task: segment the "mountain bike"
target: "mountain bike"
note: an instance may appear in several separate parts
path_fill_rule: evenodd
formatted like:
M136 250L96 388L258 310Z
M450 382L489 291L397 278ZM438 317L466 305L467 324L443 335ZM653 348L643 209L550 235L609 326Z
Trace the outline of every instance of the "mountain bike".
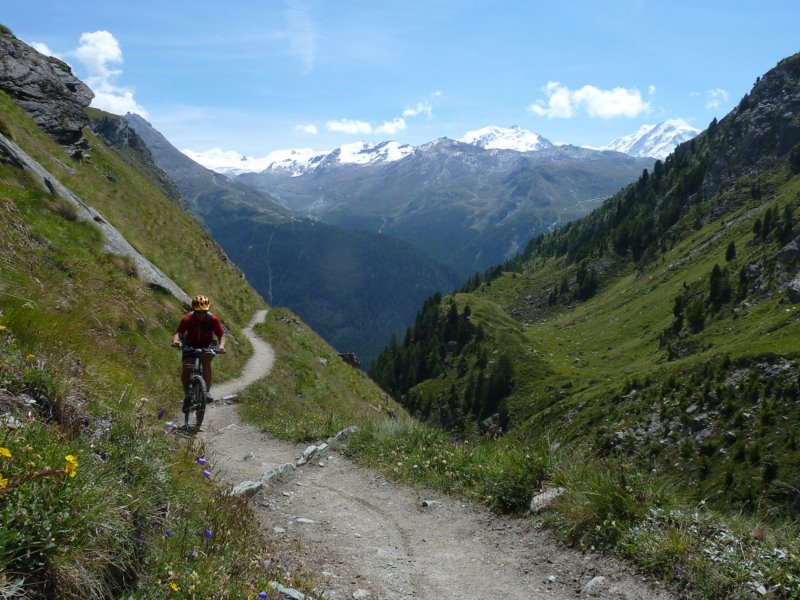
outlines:
M189 358L193 359L192 369L189 379L188 393L183 402L182 410L185 419L184 428L199 430L204 418L207 400L207 393L201 357L204 354L217 355L216 347L197 348L183 345L182 349L184 359Z

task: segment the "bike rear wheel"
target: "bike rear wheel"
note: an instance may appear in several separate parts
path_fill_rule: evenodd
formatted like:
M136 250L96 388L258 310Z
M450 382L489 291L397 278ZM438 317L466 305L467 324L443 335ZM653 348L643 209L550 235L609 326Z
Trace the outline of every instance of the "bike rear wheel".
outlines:
M188 410L184 410L185 420L185 425L187 428L194 428L199 429L202 424L204 417L207 399L207 395L205 383L202 377L198 376L194 376L190 381L189 394L190 405L188 406Z

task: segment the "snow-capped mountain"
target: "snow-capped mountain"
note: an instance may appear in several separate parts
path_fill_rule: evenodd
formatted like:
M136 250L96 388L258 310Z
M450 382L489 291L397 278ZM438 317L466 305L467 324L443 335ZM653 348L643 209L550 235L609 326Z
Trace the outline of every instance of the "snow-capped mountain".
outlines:
M220 149L213 149L203 152L196 152L190 149L181 150L185 155L204 167L229 176L236 176L245 173L257 173L266 171L298 176L322 164L347 165L345 164L364 165L395 162L414 152L413 146L392 141L370 144L360 141L341 146L333 151L315 151L307 148L301 149L291 149L274 151L263 157L257 158L244 156L234 151L224 151Z
M636 157L650 157L664 160L678 145L695 137L700 131L681 119L671 119L655 125L646 124L634 133L617 139L600 149L621 152Z
M343 145L332 151L315 151L308 148L280 150L272 152L261 158L243 156L237 152L218 149L199 152L188 149L181 150L185 155L206 168L233 177L249 173L272 173L283 176L298 177L318 168L333 168L346 165L365 166L393 163L438 144L443 140L437 140L417 147L392 141L386 141L374 144L361 141ZM593 150L612 150L640 158L665 158L677 145L696 136L700 131L682 120L674 119L655 125L644 125L635 133L615 140L609 144ZM523 153L537 152L557 147L552 142L540 135L516 125L508 128L493 125L470 131L455 142L490 151L511 151Z
M379 163L387 163L396 161L404 158L414 152L414 147L407 144L400 144L394 141L383 142L376 144L369 144L362 141L344 145L337 149L333 154L338 153L337 160L339 164L354 164L365 165Z
M391 140L374 144L359 141L344 145L332 151L315 151L307 148L278 150L259 158L245 156L234 151L225 151L217 148L202 152L186 149L181 150L184 154L199 164L216 172L231 176L247 173L273 172L298 176L321 165L331 166L342 165L372 165L398 161L414 153L419 148ZM458 141L484 149L514 150L520 152L531 152L553 147L552 143L543 137L518 126L508 128L490 126L468 132Z
M202 152L197 152L190 149L180 150L183 154L204 167L225 175L234 176L244 173L260 172L269 169L281 170L293 174L300 174L305 171L309 164L319 160L328 154L328 151L315 151L307 148L301 149L291 149L274 151L263 157L258 158L245 156L234 151L224 151L218 148Z
M510 128L506 128L495 126L489 126L476 130L468 132L459 140L486 149L507 149L522 152L531 152L553 147L552 143L542 136L515 125Z

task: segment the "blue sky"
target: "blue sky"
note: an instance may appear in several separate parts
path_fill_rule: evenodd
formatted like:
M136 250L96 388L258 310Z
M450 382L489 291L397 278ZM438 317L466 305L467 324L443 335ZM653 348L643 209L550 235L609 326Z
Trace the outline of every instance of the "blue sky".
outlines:
M176 146L202 152L216 147L256 157L284 148L331 149L360 139L371 143L390 139L417 145L444 136L455 138L487 125L519 125L553 141L598 146L637 130L641 125L680 117L699 129L728 112L761 76L781 59L800 50L800 2L779 0L741 1L590 1L386 0L140 1L128 3L103 1L3 0L0 21L26 42L61 57L97 94L95 105L115 113L140 112Z

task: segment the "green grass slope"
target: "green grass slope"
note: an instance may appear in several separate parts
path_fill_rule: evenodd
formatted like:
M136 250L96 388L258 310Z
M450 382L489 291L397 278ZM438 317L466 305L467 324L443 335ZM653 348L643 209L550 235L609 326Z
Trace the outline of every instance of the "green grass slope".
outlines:
M72 598L256 597L272 580L291 581L300 590L312 585L299 573L288 574L276 561L264 569L263 560L276 551L259 533L247 503L227 497L213 484L215 466L194 439L178 436L165 422L177 416L180 396L178 355L168 344L184 308L174 298L139 281L130 260L105 254L100 233L91 223L79 221L70 205L41 188L11 160L0 159L0 540L0 596ZM169 194L170 184L135 144L117 152L86 131L91 146L90 155L79 163L62 152L9 97L0 92L0 130L120 230L135 247L190 293L206 293L230 334L229 353L215 361L215 378L224 379L239 373L251 350L240 329L264 303L202 226ZM384 395L363 374L345 366L329 347L324 349L332 366L315 377L321 387L337 397L346 390L359 390L378 399ZM283 367L289 377L299 377L321 363L316 351L311 364L296 356ZM354 412L373 412L351 391L347 400ZM285 336L285 331L267 331L267 335Z
M777 597L800 593L795 521L800 513L800 455L796 433L800 427L800 322L795 279L800 268L796 242L800 228L800 55L794 55L763 76L732 113L672 155L589 216L530 243L522 255L468 282L457 295L429 299L403 340L392 340L369 372L411 412L449 431L460 443L426 442L429 454L456 453L447 463L463 465L436 477L444 487L482 496L504 510L522 510L535 490L553 482L568 489L548 517L571 542L610 546L702 597L745 597L761 584ZM475 461L488 453L506 465L508 477L500 503L475 474ZM402 436L388 436L396 461L416 463L424 457ZM410 470L400 475L420 479ZM503 432L498 442L485 441Z

